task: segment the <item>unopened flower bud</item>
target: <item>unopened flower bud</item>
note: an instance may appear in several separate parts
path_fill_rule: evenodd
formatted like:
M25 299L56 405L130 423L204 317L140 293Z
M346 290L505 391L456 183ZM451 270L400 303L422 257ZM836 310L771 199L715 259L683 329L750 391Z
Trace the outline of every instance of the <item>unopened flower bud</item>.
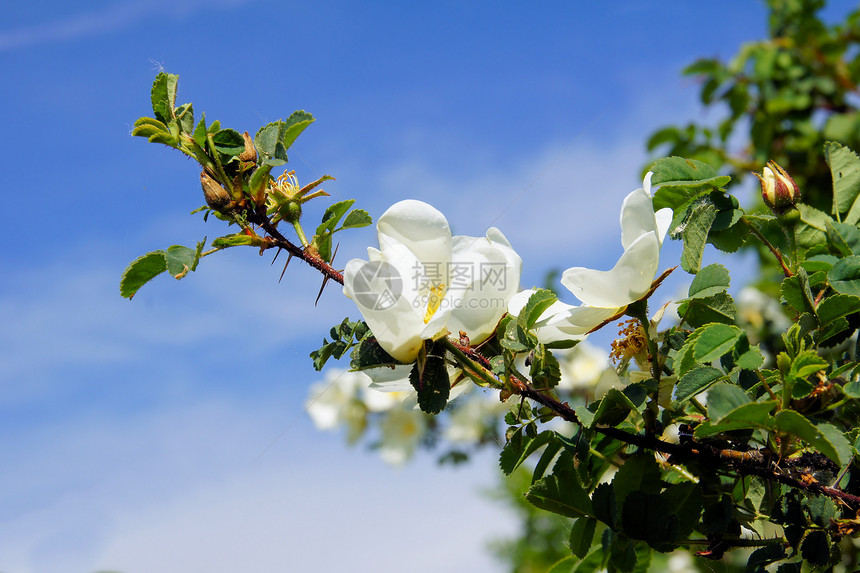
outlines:
M761 175L755 174L761 182L763 201L776 215L782 215L793 209L802 196L797 185L784 169L771 160L763 170Z
M231 201L231 197L227 190L222 186L205 171L201 171L200 179L206 202L210 207L216 211L221 212L225 210Z

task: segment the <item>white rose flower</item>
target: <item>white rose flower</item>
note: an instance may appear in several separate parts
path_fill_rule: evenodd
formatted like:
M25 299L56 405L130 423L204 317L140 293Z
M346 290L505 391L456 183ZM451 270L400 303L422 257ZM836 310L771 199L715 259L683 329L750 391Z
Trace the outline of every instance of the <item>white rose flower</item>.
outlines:
M563 273L561 281L583 304L579 306L568 305L559 301L550 306L541 316L536 325L536 333L540 341L545 343L565 339L581 339L595 326L621 312L631 303L641 299L650 289L659 267L660 249L673 216L672 210L667 207L654 213L651 192L651 171L645 176L643 187L629 194L623 202L620 217L622 231L621 240L624 252L611 271L601 271L579 267L570 268ZM516 294L509 303L509 313L516 315L521 311L534 291L529 290Z
M438 210L421 201L405 200L395 204L382 215L377 224L380 249L368 248L368 262L357 258L349 261L344 272L344 294L355 301L379 344L394 358L402 362L413 362L425 340L435 340L452 332L465 331L473 343L479 343L492 334L496 325L507 310L507 303L518 287L521 268L521 259L500 231L490 227L485 237L452 236L447 220Z

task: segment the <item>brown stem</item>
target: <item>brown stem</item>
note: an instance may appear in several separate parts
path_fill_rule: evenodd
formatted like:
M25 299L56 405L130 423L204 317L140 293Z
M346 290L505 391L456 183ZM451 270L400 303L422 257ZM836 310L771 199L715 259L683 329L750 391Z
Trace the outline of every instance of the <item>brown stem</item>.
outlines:
M264 214L265 213L254 213L253 222L259 225L269 236L260 251L275 247L284 249L291 255L301 259L320 272L329 279L333 280L342 285L344 282L343 275L324 260L313 250L309 248L302 248L296 245L287 239L281 234Z

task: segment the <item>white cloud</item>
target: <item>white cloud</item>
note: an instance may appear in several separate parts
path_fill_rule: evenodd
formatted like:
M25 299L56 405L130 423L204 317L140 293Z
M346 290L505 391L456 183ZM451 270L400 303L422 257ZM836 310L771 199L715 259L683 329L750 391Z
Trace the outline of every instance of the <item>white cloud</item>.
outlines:
M440 471L427 455L397 473L361 450L347 450L338 436L318 435L305 417L257 463L252 461L288 416L282 408L295 389L285 388L266 399L243 405L214 400L137 417L112 417L84 421L68 429L54 423L3 447L4 463L16 471L0 473L0 484L7 498L0 521L0 570L21 573L116 570L126 573L205 571L212 573L243 571L318 571L365 570L383 571L494 570L484 551L481 539L512 533L514 521L499 507L476 496L477 487L491 484L497 472L493 452L482 454L471 468Z
M100 9L76 14L61 20L0 31L0 51L7 51L35 45L70 41L90 36L117 31L130 27L154 16L179 18L183 18L202 9L228 8L246 3L251 0L134 0L114 3Z

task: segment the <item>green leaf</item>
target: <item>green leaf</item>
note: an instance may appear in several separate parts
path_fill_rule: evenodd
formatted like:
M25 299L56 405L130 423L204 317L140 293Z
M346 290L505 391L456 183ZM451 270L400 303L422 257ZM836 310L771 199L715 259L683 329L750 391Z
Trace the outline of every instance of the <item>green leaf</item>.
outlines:
M340 220L353 204L356 200L350 199L331 204L326 210L323 215L321 224L317 227L316 232L317 235L321 235L326 231L333 232Z
M706 365L697 367L684 374L680 379L676 387L675 394L675 399L677 403L682 403L705 390L713 383L726 375L723 372L711 366Z
M703 438L722 433L742 429L753 429L757 428L770 429L774 428L774 420L770 413L777 407L777 402L772 400L763 402L749 402L736 407L725 413L718 419L714 418L697 426L694 433L697 438ZM708 395L709 399L709 414L711 411L711 397L713 393L713 387Z
M134 127L132 131L132 136L137 136L149 138L153 136L158 136L161 138L172 138L168 128L165 124L155 118L142 117L135 121Z
M173 245L167 249L164 256L166 261L168 271L174 278L181 279L190 271L195 270L199 259L199 252L184 246L178 245Z
M847 212L848 214L842 221L853 225L860 221L860 203L857 198L860 194L860 158L850 149L836 142L827 142L824 149L825 157L831 171L833 182L833 215L840 215Z
M194 122L192 104L188 103L176 108L175 113L176 119L180 128L184 133L191 134L194 129Z
M372 338L363 338L354 348L351 354L350 370L361 370L383 366L394 366L402 364L387 353L379 344L376 339Z
M690 215L686 226L682 234L684 243L684 248L681 258L681 266L687 273L696 274L700 269L705 245L707 241L708 234L716 216L716 208L711 204L703 204L695 207Z
M710 418L714 421L718 421L737 408L751 402L751 400L744 390L734 384L722 383L712 387L708 395L708 413Z
M797 225L796 237L798 245L807 248L822 244L826 241L826 227L828 221L832 223L832 218L825 213L803 203L799 203L797 206L801 214L801 224Z
M422 369L417 362L413 367L408 378L418 394L418 404L422 411L431 414L438 414L446 407L450 392L450 382L446 365L442 357L433 355L428 355Z
M501 469L505 475L509 475L525 461L529 456L542 447L553 441L555 436L554 432L549 430L541 432L533 437L528 436L523 430L521 426L511 437L505 445L501 452L499 463Z
M359 228L367 226L372 223L372 219L368 212L362 209L355 209L348 214L344 220L341 229L354 228Z
M860 296L860 256L853 255L840 259L827 274L827 278L829 283L833 289L840 293L852 295L856 296Z
M636 410L636 406L624 393L612 387L600 401L593 419L588 427L592 428L600 424L614 426L618 424L625 419L630 412Z
M546 573L571 573L579 560L576 556L569 555L554 563L547 571Z
M730 285L730 278L729 271L722 265L716 263L706 266L698 272L694 278L689 288L688 294L690 298L701 298L710 297L719 293L727 290Z
M843 468L852 461L853 451L851 444L840 429L830 423L818 422L816 427L837 452L837 459L835 461ZM826 525L826 522L820 525Z
M807 443L819 452L834 461L841 467L850 461L841 459L840 454L842 447L838 447L832 443L826 434L820 430L801 414L792 410L782 410L775 415L777 429L797 437Z
M804 559L812 565L823 566L829 562L831 551L831 543L827 532L822 530L812 530L807 533L803 539L801 546L801 553Z
M546 347L545 345L539 344L534 350L529 371L534 387L538 389L547 389L555 387L560 380L561 376L560 366L558 361Z
M826 369L828 362L819 356L813 350L806 350L794 358L787 376L798 379L804 379L821 370Z
M697 364L707 364L729 352L735 345L744 332L736 326L721 324L709 324L695 330L688 338L676 357L676 375L682 376Z
M798 273L793 276L785 278L782 283L780 288L782 300L799 313L807 312L812 313L815 311L814 298L812 294L808 276L805 270L799 269Z
M590 517L583 517L576 520L571 529L569 540L569 546L572 553L575 557L583 558L587 555L593 541L597 520Z
M695 188L693 187L719 188L723 187L732 179L728 176L721 176L709 165L697 160L674 156L655 161L650 168L653 173L651 181L652 185L659 185L663 188L676 187ZM655 210L665 207L673 207L668 204L658 204L655 197Z
M629 496L635 493L658 493L662 490L661 471L653 456L645 454L639 454L628 458L615 474L612 483L616 507L622 507Z
M733 298L727 292L723 291L711 296L703 298L692 298L682 302L678 308L678 313L690 326L697 328L712 323L732 324L737 311Z
M544 289L536 289L520 312L517 319L520 326L525 330L531 329L538 320L544 311L557 301L557 296L552 291Z
M275 166L285 164L288 160L287 151L304 129L314 121L313 116L305 111L296 111L285 121L278 121L270 123L260 129L255 136L254 141L258 150L264 158L264 163Z
M151 90L151 98L152 108L156 118L160 120L166 124L174 118L174 112L178 80L179 76L177 75L160 72L156 77Z
M654 493L634 492L633 495L629 495L623 504L621 521L623 530L630 538L643 540L653 547L662 547L671 543L678 538L679 530L679 524L677 516L669 512L662 496Z
M221 154L232 157L241 154L245 149L245 142L242 134L232 129L223 129L212 135L212 139L216 150Z
M198 123L194 130L192 135L192 139L201 147L205 147L207 136L207 128L205 118L205 113L201 114L201 118Z
M131 263L125 270L121 278L120 285L120 293L122 297L132 299L141 286L142 286L167 269L167 264L164 250L157 250L148 253L140 257Z
M260 243L260 238L241 233L233 234L224 236L217 238L212 242L212 246L218 248L226 248L245 245L255 245Z
M690 482L684 482L669 486L661 495L669 513L677 516L679 521L679 538L687 538L697 525L702 509L702 492L700 487Z
M541 509L572 518L593 517L591 500L582 486L575 469L570 465L561 463L565 456L561 456L556 464L552 474L541 479L530 488L526 495L529 502Z
M826 221L825 227L828 244L843 257L855 254L860 254L860 229L853 225L837 222Z

